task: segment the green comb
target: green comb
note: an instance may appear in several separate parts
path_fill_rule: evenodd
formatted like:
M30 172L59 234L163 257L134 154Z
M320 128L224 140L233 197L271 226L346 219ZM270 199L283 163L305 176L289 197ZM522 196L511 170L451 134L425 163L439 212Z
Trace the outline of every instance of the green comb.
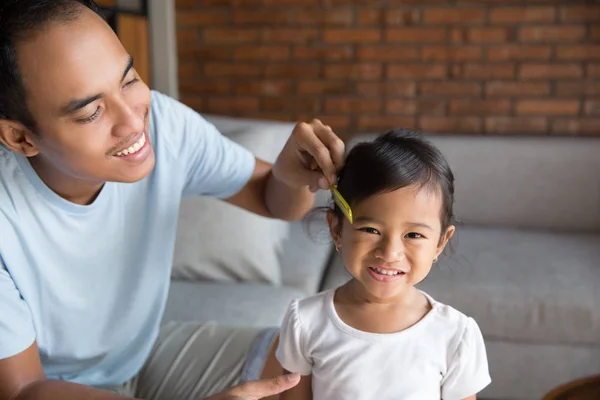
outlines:
M330 183L330 190L333 198L335 202L345 216L352 225L353 223L353 216L351 208L347 202L338 190L336 186ZM312 165L312 170L319 170L319 166L314 159Z

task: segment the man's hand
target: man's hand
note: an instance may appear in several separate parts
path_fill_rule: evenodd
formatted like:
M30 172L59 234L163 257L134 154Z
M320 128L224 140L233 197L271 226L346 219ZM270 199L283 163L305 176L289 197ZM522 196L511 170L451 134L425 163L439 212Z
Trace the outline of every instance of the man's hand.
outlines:
M288 141L273 166L273 174L275 178L293 188L309 187L313 193L319 189L329 189L329 184L335 184L337 180L337 172L343 166L345 146L342 140L332 131L331 127L324 125L320 120L316 119L309 123L299 123L294 129ZM320 170L316 171L312 167L315 160Z
M300 380L300 376L297 374L289 374L287 375L283 375L273 378L246 382L232 388L222 393L213 396L206 400L257 400L279 394L296 386Z

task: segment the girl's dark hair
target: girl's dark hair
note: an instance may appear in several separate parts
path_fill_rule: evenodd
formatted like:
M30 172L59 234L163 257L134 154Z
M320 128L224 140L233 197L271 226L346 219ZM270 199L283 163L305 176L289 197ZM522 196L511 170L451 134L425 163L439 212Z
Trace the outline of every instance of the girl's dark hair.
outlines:
M19 42L26 39L33 33L44 27L48 22L55 21L66 22L76 20L86 7L102 17L99 7L91 0L0 0L0 119L10 119L20 122L30 130L35 131L35 121L27 106L27 96L17 61L16 47Z
M343 168L338 177L338 190L351 206L360 202L373 195L389 192L402 188L415 185L437 191L442 195L441 225L443 233L450 226L453 220L454 184L454 176L445 158L435 146L418 133L404 129L396 129L383 134L372 141L359 143L349 151ZM344 217L342 211L333 201L331 208L341 222Z

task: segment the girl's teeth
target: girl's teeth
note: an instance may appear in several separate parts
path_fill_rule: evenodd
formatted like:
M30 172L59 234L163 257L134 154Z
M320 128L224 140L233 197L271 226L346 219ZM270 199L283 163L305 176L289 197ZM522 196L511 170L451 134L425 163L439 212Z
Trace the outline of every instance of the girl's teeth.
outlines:
M394 276L400 274L400 271L383 270L378 268L372 268L378 273L384 275L390 276Z
M145 135L141 135L143 136L134 144L128 148L120 152L116 153L116 156L124 156L135 153L141 149L144 145L146 141L146 139Z

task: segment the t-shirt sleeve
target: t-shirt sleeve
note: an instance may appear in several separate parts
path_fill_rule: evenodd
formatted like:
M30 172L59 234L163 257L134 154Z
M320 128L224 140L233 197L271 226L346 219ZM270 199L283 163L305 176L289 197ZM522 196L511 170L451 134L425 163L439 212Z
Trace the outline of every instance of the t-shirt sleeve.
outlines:
M466 327L453 358L450 363L447 373L443 380L441 391L443 400L456 400L463 399L478 393L491 383L491 378L489 372L486 351L482 334L477 324L472 318L468 318Z
M306 343L298 313L298 301L294 300L290 305L283 320L280 331L279 344L276 352L276 356L282 367L286 370L293 373L298 373L302 375L310 375L312 370L312 363L306 352Z
M248 182L254 170L255 164L255 157L249 150L221 134L214 125L210 123L198 113L184 104L157 92L153 92L153 110L155 114L156 128L161 130L160 134L167 136L174 153L174 158L183 170L184 177L183 196L201 195L222 198L228 198L240 191Z
M35 341L35 333L31 315L29 309L18 290L0 258L0 359L11 357L27 349Z

